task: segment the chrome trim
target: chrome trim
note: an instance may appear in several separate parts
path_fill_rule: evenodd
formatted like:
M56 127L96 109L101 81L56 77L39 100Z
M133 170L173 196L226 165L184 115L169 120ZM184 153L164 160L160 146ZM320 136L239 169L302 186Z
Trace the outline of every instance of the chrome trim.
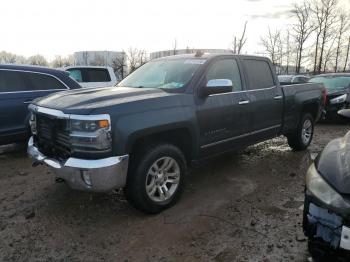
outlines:
M274 86L269 88L255 89L250 90L234 91L228 92L217 94L213 94L209 95L209 97L212 96L222 95L229 94L238 93L251 92L260 91L273 89L277 87L278 86Z
M98 120L108 120L110 125L109 126L109 131L111 128L111 119L109 114L108 114L85 115L67 114L66 114L59 110L55 109L47 108L39 106L33 105L35 104L30 104L28 108L35 113L40 113L52 116L54 116L60 119L84 120L89 120L93 121Z
M266 128L251 132L237 136L233 137L218 141L207 144L201 146L202 149L206 148L220 144L228 142L235 140L252 135L266 131L280 127L281 127L280 123L279 125L271 126L273 127Z
M103 159L90 160L74 158L69 158L65 161L59 161L53 158L49 158L40 152L38 148L34 144L33 137L31 137L28 142L27 154L37 162L45 164L53 169L57 176L65 180L72 189L97 192L107 192L115 189L125 187L128 168L129 155L115 156ZM91 183L87 184L83 176L88 176Z
M206 87L232 87L233 85L232 81L229 79L212 79L208 81Z
M27 70L11 69L6 69L2 68L1 71L9 71L20 72L31 73L45 75L49 76L54 78L64 85L67 88L65 89L60 89L42 90L36 90L20 91L0 92L0 94L21 93L34 92L52 91L57 91L61 90L62 91L66 90L70 90L70 89L62 80L57 77L53 75L48 73L38 72L31 71Z
M279 95L280 96L275 96L274 99L278 100L283 98L283 96Z
M242 100L244 101L239 101L239 103L237 104L242 105L248 104L251 102L248 100Z

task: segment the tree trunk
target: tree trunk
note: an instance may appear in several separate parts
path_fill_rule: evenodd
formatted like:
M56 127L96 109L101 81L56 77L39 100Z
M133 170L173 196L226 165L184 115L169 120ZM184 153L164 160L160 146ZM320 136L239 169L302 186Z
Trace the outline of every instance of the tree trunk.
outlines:
M346 70L346 69L349 57L350 45L350 37L349 35L349 40L347 48L347 53L346 54L344 66L343 71L344 73Z

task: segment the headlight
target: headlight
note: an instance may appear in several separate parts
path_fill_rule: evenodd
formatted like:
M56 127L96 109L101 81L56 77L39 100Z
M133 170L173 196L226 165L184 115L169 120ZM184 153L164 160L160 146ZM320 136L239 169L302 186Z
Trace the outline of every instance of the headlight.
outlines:
M341 103L345 102L347 98L347 94L342 94L344 95L341 95L337 97L330 100L330 103L333 104Z
M326 182L321 176L316 169L315 165L313 163L307 171L306 180L306 187L315 197L326 205L331 209L340 210L343 214L345 210L350 210L350 204Z
M72 151L77 152L82 152L103 151L107 151L111 150L112 140L110 130L111 132L111 126L110 119L109 115L92 115L90 116L76 116L70 119L70 142L72 147Z
M99 129L104 128L108 129L109 127L109 120L105 119L101 120L82 120L72 119L71 121L70 119L71 131L91 132L93 132Z

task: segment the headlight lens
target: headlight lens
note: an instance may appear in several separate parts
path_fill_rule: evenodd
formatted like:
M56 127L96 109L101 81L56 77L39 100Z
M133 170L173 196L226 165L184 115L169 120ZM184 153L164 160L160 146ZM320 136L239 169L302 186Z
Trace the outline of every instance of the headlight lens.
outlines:
M89 152L98 150L99 151L107 151L111 150L112 140L110 131L111 129L110 120L105 118L97 116L90 116L95 119L92 120L88 119L83 120L74 118L75 119L70 119L70 142L72 146L72 151L77 152Z
M306 186L309 191L319 200L331 208L335 209L340 210L344 213L344 209L350 210L350 204L326 182L321 176L316 169L315 164L312 164L307 172L306 179Z
M333 104L341 103L345 102L347 98L347 94L343 94L343 95L337 97L330 100L330 103Z
M72 119L71 122L71 131L89 132L93 132L99 129L104 128L109 128L109 120L105 119L101 120L80 120Z

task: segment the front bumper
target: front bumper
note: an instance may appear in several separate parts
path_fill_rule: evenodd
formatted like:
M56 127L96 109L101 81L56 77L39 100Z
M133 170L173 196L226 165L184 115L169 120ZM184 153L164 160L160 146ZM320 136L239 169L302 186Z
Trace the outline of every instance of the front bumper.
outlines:
M128 155L111 157L97 160L88 160L69 157L65 162L61 162L55 159L49 158L41 153L37 147L36 148L33 142L33 137L31 137L28 143L28 147L27 151L29 156L33 158L36 162L43 163L52 168L58 177L62 178L73 189L97 192L107 192L115 189L124 187L126 183L127 172L128 168Z
M308 237L310 241L316 241L324 246L332 250L340 250L350 256L350 225L347 220L340 215L335 213L322 205L322 203L315 198L311 193L306 190L305 197L304 209L303 224L304 234Z

